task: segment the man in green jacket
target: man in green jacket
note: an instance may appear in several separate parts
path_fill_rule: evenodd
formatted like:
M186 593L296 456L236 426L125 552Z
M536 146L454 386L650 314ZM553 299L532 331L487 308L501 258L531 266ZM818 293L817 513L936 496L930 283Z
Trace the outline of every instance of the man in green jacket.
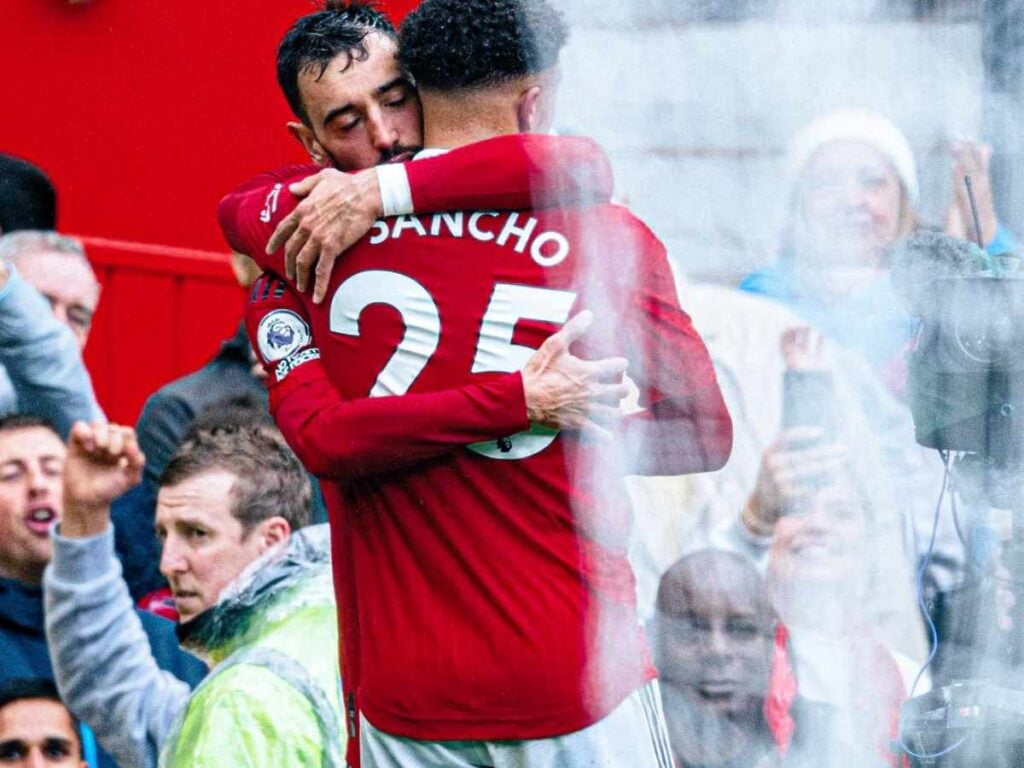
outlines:
M100 424L76 424L72 432L65 474L65 515L55 539L55 567L47 576L47 600L57 608L55 622L48 625L50 644L57 655L57 680L78 714L91 716L98 736L124 766L151 766L157 761L167 768L261 767L342 768L346 740L337 651L337 627L326 526L305 527L310 516L310 488L306 474L274 428L254 418L221 421L222 426L195 429L174 456L160 480L155 527L163 545L160 568L170 584L182 622L178 633L183 646L210 664L211 673L193 693L159 672L145 646L112 550L108 503L137 480L144 461L131 428Z
M160 569L170 583L183 622L178 630L183 648L206 660L212 670L172 726L159 764L175 768L210 766L343 766L345 735L337 649L337 629L326 526L302 530L311 515L308 477L276 431L263 426L200 432L182 446L161 478L155 526L163 545ZM223 573L235 574L218 589Z

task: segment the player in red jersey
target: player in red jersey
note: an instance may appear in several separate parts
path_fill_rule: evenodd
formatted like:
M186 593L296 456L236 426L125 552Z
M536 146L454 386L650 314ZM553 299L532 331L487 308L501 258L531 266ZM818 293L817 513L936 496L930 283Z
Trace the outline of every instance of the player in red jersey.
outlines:
M346 652L359 654L357 698L368 723L363 733L364 765L426 764L434 755L444 765L620 765L627 759L666 764L645 644L636 622L632 576L624 555L629 512L617 474L594 471L608 459L629 459L628 471L676 473L714 469L729 455L730 426L705 349L678 306L664 251L654 236L621 208L598 207L550 212L444 214L382 222L371 238L347 255L331 280L329 305L294 306L273 282L263 283L249 328L269 345L274 327L297 309L308 312L314 338L271 367L275 416L304 459L329 450L339 437L327 428L346 400L372 394L428 393L491 378L491 372L513 370L577 306L597 306L606 344L596 348L630 355L646 411L622 423L614 443L594 444L584 436L515 424L520 432L405 469L364 477L341 468L345 504L334 522L359 602L338 601L357 632ZM516 9L472 26L457 52L474 54L439 69L414 69L432 57L424 29L467 12L465 0L426 0L407 35L418 42L407 56L426 92L428 145L459 145L496 133L543 128L553 83L550 77L562 40L560 19L540 2L492 2L467 14L481 21L499 5ZM537 57L494 58L511 36Z
M565 346L585 327L577 322L575 331L550 338L522 372L509 373L448 391L395 398L350 401L333 413L331 449L309 464L312 469L343 466L349 472L379 471L453 449L477 440L498 438L528 418L556 426L580 426L605 402L618 402L622 387L609 383L622 371L615 360L587 364L570 356ZM338 167L361 164L360 158L393 159L404 141L420 142L418 104L394 59L394 32L380 15L362 4L333 2L326 10L300 19L286 37L279 52L279 79L301 123L289 125L318 163ZM383 201L420 210L442 210L479 204L523 208L536 198L550 202L565 196L585 202L607 200L611 190L610 168L602 151L587 139L508 135L423 163L390 175L399 188ZM313 166L292 166L255 178L227 197L219 210L227 237L236 250L260 255L275 225L299 203L285 182L308 177ZM274 323L268 356L285 356L301 338L289 324ZM352 580L345 575L345 557L336 557L335 566L344 605L356 602ZM343 656L345 688L352 690L359 675L353 664L355 642L351 639ZM362 128L345 132L322 118L333 113L355 120ZM341 515L337 488L325 487L325 495L333 520ZM492 170L483 182L472 172L480 166ZM352 621L341 626L343 637L356 634ZM375 205L382 205L376 178L372 177ZM311 87L325 78L331 89ZM293 289L277 284L272 295ZM410 128L409 115L415 115L415 130ZM314 181L331 177L324 171ZM358 744L353 732L350 745Z

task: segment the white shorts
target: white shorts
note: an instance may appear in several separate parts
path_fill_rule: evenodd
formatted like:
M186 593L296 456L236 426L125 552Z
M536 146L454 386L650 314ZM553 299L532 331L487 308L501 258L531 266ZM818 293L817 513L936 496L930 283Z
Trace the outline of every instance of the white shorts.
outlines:
M657 680L653 681L634 692L605 718L579 731L552 738L516 741L423 741L394 736L381 732L361 716L361 765L365 768L672 768L673 764Z

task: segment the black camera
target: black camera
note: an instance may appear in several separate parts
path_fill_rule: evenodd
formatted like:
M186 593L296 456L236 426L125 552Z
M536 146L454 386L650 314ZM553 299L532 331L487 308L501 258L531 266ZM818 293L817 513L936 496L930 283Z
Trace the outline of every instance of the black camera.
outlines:
M920 318L915 343L909 357L909 391L917 441L923 446L943 450L976 453L1000 464L1020 462L1024 457L1024 277L1015 275L999 276L981 274L934 278L930 283L925 306L919 306Z

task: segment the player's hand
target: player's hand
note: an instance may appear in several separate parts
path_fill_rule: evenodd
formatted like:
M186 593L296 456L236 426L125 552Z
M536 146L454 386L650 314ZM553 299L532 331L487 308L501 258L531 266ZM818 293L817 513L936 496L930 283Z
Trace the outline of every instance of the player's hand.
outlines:
M822 487L832 484L844 468L847 452L844 446L820 442L823 435L822 429L811 427L798 427L784 431L776 442L767 449L763 455L755 487L742 513L743 523L754 535L770 536L781 516L798 511Z
M113 500L134 487L141 479L145 458L138 445L133 428L99 422L91 424L78 422L72 427L64 469L63 511L61 523L61 534L71 538L93 536L102 533L109 526L109 509Z
M574 356L569 350L570 346L583 335L593 322L593 314L587 310L575 316L557 333L548 338L527 362L522 374L529 420L533 423L563 429L593 429L602 434L608 431L597 422L610 421L620 416L619 403L629 392L622 379L628 364L624 358L611 358L594 361L587 361Z
M325 169L289 187L292 194L303 199L292 213L280 222L267 245L267 254L275 253L283 244L286 277L296 282L297 289L302 292L307 289L311 273L315 275L313 302L319 304L325 297L332 269L336 258L366 234L383 211L376 170L369 169L356 174L345 174L333 169Z

